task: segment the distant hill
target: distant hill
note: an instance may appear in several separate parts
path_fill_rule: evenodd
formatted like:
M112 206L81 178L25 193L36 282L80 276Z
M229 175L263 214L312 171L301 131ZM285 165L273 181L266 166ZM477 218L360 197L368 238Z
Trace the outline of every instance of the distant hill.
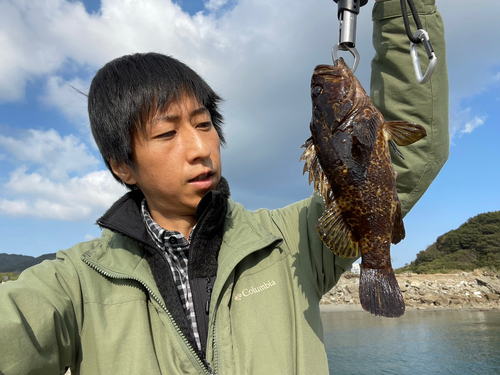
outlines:
M47 259L56 259L56 253L49 254L45 254L36 258L31 256L20 255L0 253L0 272L9 272L20 273L24 270Z
M431 273L444 272L454 270L460 270L467 271L479 268L487 268L500 270L500 211L497 211L480 214L471 218L457 229L448 232L437 238L436 242L430 246L425 250L418 253L416 259L411 264L399 269L398 272Z

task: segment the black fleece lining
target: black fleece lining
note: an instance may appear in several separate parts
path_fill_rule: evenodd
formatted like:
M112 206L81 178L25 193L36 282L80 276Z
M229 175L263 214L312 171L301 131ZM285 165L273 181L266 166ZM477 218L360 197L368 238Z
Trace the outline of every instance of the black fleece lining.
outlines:
M196 212L197 224L192 237L189 256L189 268L188 272L189 278L201 278L210 277L216 275L217 269L217 258L223 235L223 224L226 216L227 208L227 200L230 194L229 187L225 179L221 179L217 191L212 191L206 194L200 202Z
M198 328L200 334L201 350L205 354L208 329L209 316L205 311L210 302L211 292L207 292L207 279L209 279L212 286L213 287L217 273L218 263L217 261L223 235L223 226L227 210L227 200L230 194L229 187L225 179L221 179L216 191L212 191L206 194L200 202L195 215L197 219L197 224L192 237L189 253L188 272Z
M189 342L193 348L197 348L195 341L191 332L192 331L180 298L179 293L175 285L170 268L163 254L155 248L147 248L148 252L146 258L148 262L159 291L163 299L168 310L177 324L180 330Z

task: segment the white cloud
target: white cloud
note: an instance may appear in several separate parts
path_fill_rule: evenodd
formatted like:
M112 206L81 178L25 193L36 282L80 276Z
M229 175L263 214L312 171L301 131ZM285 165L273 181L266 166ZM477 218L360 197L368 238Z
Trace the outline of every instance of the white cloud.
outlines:
M57 180L66 179L70 173L84 171L91 167L97 166L99 162L88 150L86 145L80 142L78 138L73 135L62 136L52 128L46 131L29 129L19 138L11 137L0 135L0 147L7 151L23 163L28 162L32 165L36 165L39 170L43 173Z
M478 127L484 124L485 120L486 120L486 116L482 117L475 116L472 120L465 123L464 129L461 130L461 133L470 133Z
M54 27L54 18L69 17L77 28L78 24L77 20L86 14L83 5L77 2L69 3L63 0L45 1L23 1L7 0L0 2L0 40L2 40L2 58L0 62L0 100L16 100L23 97L26 84L31 77L42 75L59 68L66 58L66 48L62 48L56 41L62 37L56 37Z
M210 0L207 2L205 2L205 8L211 11L216 11L218 10L228 3L228 0Z
M80 128L88 131L89 125L87 107L87 99L86 95L90 86L90 82L79 78L74 78L68 81L59 76L52 76L47 80L45 93L40 100L47 105L58 108L65 116L69 120Z
M450 134L452 138L458 135L469 134L473 132L476 128L484 124L487 119L487 115L480 116L472 113L472 108L468 107L460 111L451 113L450 120Z
M27 216L74 221L82 221L95 218L104 212L126 189L116 182L108 171L89 171L99 166L99 162L79 139L72 135L62 137L53 129L43 131L30 129L16 138L0 135L0 146L11 155L4 159L23 164L11 172L8 180L0 189L0 214L12 216Z
M15 197L14 199L0 198L0 213L4 215L17 216L29 216L56 219L68 221L84 221L90 219L94 219L101 214L121 195L127 190L117 183L108 171L91 172L81 177L74 177L65 182L56 182L36 173L26 173L26 168L21 167L12 172L10 181L5 184L3 188L4 192Z

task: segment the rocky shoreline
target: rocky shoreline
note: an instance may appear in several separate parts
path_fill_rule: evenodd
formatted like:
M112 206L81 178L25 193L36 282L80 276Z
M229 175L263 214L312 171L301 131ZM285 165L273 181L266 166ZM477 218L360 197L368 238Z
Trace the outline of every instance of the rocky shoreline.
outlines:
M451 309L493 309L500 310L500 275L476 272L472 273L463 272L456 274L431 274L427 275L417 274L407 274L395 275L403 295L407 309ZM356 310L361 309L358 292L359 284L359 274L345 273L335 287L322 297L321 303L322 311L341 310Z

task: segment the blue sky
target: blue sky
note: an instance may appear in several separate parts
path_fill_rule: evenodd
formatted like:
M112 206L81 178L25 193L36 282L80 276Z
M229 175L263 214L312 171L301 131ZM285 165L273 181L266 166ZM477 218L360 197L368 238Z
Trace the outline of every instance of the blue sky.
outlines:
M94 73L109 60L127 53L153 51L174 55L194 68L226 99L222 109L226 119L227 146L223 151L223 173L230 182L233 198L250 209L280 207L309 196L312 191L302 173L301 146L308 136L310 116L309 82L314 65L331 62L330 50L338 38L337 7L331 0L251 0L229 1L225 0L195 1L145 0L140 2L111 0L82 2L62 0L24 2L0 0L0 44L3 48L0 65L0 252L36 256L67 248L74 244L101 235L94 222L124 191L106 171L89 132L85 98L70 87L86 92ZM481 212L500 210L499 175L500 40L491 37L500 33L496 17L500 12L500 1L483 0L481 17L472 17L471 1L441 1L437 4L446 24L447 53L450 81L450 126L452 138L449 161L426 194L405 219L407 238L392 250L394 265L398 267L410 262L439 236ZM362 61L356 74L365 87L369 88L370 61L374 53L371 44L371 6L371 0L358 17L358 47Z

